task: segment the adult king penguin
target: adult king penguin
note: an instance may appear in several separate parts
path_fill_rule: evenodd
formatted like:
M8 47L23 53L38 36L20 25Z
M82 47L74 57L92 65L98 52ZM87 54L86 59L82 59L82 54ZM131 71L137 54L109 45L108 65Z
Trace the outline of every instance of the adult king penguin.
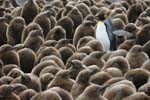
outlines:
M110 18L108 16L110 11L108 10L110 9L104 8L102 7L100 11L98 12L97 12L96 16L98 19L99 20L96 27L96 33L95 37L96 35L96 40L97 40L101 43L103 47L105 52L113 51L116 50L117 46L116 45L116 40L117 42L116 36L128 36L132 34L122 29L120 30L115 30L113 29L113 25Z
M113 29L111 20L108 18L107 18L109 11L110 10L103 8L105 9L101 9L96 15L96 16L98 19L99 20L97 24L96 31L96 33L95 37L96 35L96 40L98 40L102 45L104 49L104 51L111 51L116 49L116 39L114 35L112 33Z

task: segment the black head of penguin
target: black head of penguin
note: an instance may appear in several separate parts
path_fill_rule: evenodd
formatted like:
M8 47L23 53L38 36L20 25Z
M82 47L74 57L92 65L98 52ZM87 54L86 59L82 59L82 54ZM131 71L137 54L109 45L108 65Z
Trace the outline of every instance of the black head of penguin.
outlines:
M150 38L149 33L150 35L150 24L147 24L143 26L141 30L137 33L136 38L136 44L138 44L142 45L146 43Z
M24 42L24 46L27 48L29 48L33 50L35 52L37 52L41 46L44 42L44 39L42 37L43 35L42 30L34 30L30 32L28 36Z
M6 35L7 39L7 42L12 45L18 44L22 42L21 41L22 33L25 27L25 22L23 18L21 17L15 17L10 23L7 29Z
M66 17L63 17L57 21L57 25L61 26L65 29L66 33L66 38L68 39L72 39L73 38L74 30L74 23L70 17L64 16Z
M17 52L13 50L15 49L14 46L12 46L8 44L5 44L1 46L0 49L0 57L4 64L4 65L11 64L15 64L19 66L20 66L20 60Z
M130 50L126 57L126 58L128 61L130 65L130 68L133 69L137 68L141 68L141 67L145 61L147 61L149 59L148 55L144 52L143 51L143 47L139 45L134 45Z
M143 85L148 82L149 76L149 72L146 70L139 68L135 69L133 69L127 72L124 77L128 80L132 81L136 88L137 89L138 89ZM141 76L142 76L142 77L141 78Z
M39 24L35 23L31 23L25 27L22 33L21 43L22 42L23 43L27 37L29 33L33 30L41 30L41 28Z
M104 21L108 16L110 12L110 10L109 9L105 7L101 7L101 9L97 12L96 16L98 19L99 20Z
M51 12L49 11L44 11L46 12L42 12L35 17L33 21L34 22L40 25L43 30L44 37L46 37L46 36L51 28L51 23L49 17L51 16Z
M48 33L46 37L46 40L57 40L57 41L61 39L66 38L66 33L64 29L62 29L64 28L60 26L56 26L49 32Z
M25 19L27 25L28 24L31 22L32 22L36 15L38 15L39 11L39 8L36 2L34 1L36 0L27 0L24 4L21 12L21 16ZM30 11L30 12L29 13L29 11Z

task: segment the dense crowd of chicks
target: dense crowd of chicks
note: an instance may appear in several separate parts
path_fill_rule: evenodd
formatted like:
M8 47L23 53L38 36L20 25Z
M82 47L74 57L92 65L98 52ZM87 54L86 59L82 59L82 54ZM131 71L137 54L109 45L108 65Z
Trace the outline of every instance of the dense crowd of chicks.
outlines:
M150 53L150 0L77 0L27 0L21 3L22 0L0 0L0 74L0 100L150 100L150 59L149 61ZM123 29L131 33L133 35L128 37L122 36L117 36L117 50L109 52L103 52L103 48L100 42L95 39L95 28L98 21L95 16L99 12L109 12L109 17L111 20L115 30Z

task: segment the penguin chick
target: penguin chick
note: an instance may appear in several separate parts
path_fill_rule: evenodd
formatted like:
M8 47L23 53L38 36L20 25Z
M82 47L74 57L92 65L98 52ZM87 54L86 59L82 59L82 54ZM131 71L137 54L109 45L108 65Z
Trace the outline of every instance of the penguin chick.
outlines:
M122 100L149 100L150 99L149 96L142 92L138 92L134 94L133 94L128 97L127 97Z
M73 39L73 43L75 46L76 47L79 40L81 38L85 36L90 36L95 37L95 31L94 27L90 24L91 25L86 25L82 24L78 26L75 31Z
M72 87L74 83L74 81L69 78L70 72L69 70L62 70L57 73L56 74L54 78L49 84L47 88L48 89L52 87L58 86L70 92Z
M39 8L36 2L34 1L36 0L27 0L24 4L21 12L21 16L25 19L26 24L28 24L33 21L33 19L37 16L39 12ZM29 11L30 11L30 12L29 13Z
M111 87L108 87L105 91L103 95L103 96L109 100L122 100L122 99L135 93L136 93L136 90L130 86L125 84L117 84L119 85L115 85Z
M42 70L44 70L44 69L45 68L50 66L50 69L51 67L54 68L55 68L56 71L62 69L52 60L47 60L49 61L44 61L38 64L32 69L31 73L37 76L40 76ZM51 72L52 69L51 68L50 70ZM49 70L45 70L46 71L49 71ZM53 72L54 71L52 71L52 72ZM46 72L44 72L44 73L45 73Z
M119 49L121 50L117 50L113 52L112 53L109 57L108 59L110 59L114 57L119 56L126 57L126 56L128 52L125 50Z
M102 87L98 85L93 84L89 86L84 90L84 92L77 97L78 98L74 100L108 100L99 94L101 93L101 92L103 88Z
M22 33L21 42L23 43L28 36L31 31L34 30L42 30L39 24L35 23L31 23L27 25L24 29ZM43 34L42 37L44 37Z
M88 44L87 42L85 46L87 46L91 47L92 50L97 51L104 51L103 45L97 40L92 40L88 42Z
M47 91L41 92L33 96L30 100L50 100L48 99L55 100L62 100L58 93L54 91L50 90L45 90Z
M51 28L51 23L49 19L49 18L51 14L51 12L47 11L43 12L42 12L35 17L33 21L35 23L39 24L40 26L43 30L44 38L45 38Z
M22 100L30 100L33 96L37 94L37 92L31 89L27 89L25 90L19 94L19 98Z
M138 92L143 92L147 95L150 96L150 84L148 83L147 83L143 85L138 89Z
M71 73L70 78L74 79L75 80L80 71L81 71L87 68L85 65L83 65L81 61L77 60L72 60L71 62L70 60L71 66L70 70L72 70Z
M25 73L30 73L34 66L35 65L36 57L35 53L30 49L28 48L24 48L18 51L18 52L20 60L20 62L21 70Z
M131 40L126 40L118 46L118 49L123 49L129 51L135 43L135 39L129 39Z
M67 91L59 87L54 87L49 89L58 93L62 99L63 100L73 100L73 99L70 93Z
M13 78L14 78L14 79L22 75L23 73L20 69L16 68L14 68L6 75Z
M57 21L57 25L62 26L62 27L66 32L66 38L69 39L73 39L74 31L74 23L70 17L65 16L63 17Z
M87 66L93 65L97 65L100 69L101 68L104 66L105 62L102 58L102 57L104 54L105 53L100 51L97 51L93 52L89 55L85 57L82 61L83 64Z
M64 29L60 26L56 26L50 31L49 31L45 39L46 40L57 40L57 41L61 39L66 38L66 33Z
M91 74L90 70L85 69L85 70L80 71L79 74L78 74L74 84L72 87L71 92L71 94L74 100L75 99L81 94L82 94L82 93L85 89L87 87L91 84L89 81Z
M7 42L8 43L12 45L18 44L21 43L21 39L23 30L25 27L25 22L23 18L21 17L15 17L10 23L8 27L6 32Z
M65 69L65 66L62 60L63 59L61 59L58 57L54 55L49 55L51 56L46 56L41 59L41 62L51 60L55 61L58 65L59 66L63 69Z
M54 77L54 75L50 73L46 73L40 76L40 80L43 92L45 89L46 91L47 86L52 80Z
M138 45L134 45L130 50L126 57L126 58L128 61L130 65L130 67L131 69L140 68L143 64L145 61L149 59L148 55L145 53L144 53L142 49L143 49L142 46Z
M2 68L3 71L6 76L13 68L19 68L17 65L13 64L6 64L8 65L4 65Z
M150 51L149 44L150 46L150 41L148 41L141 47L143 47L143 51L150 57Z
M115 56L117 57L114 57L108 60L102 70L105 70L107 68L115 67L121 70L121 71L123 75L129 70L130 70L130 66L128 62L125 58L120 56Z
M95 50L90 49L92 48L88 46L84 46L80 48L77 50L77 52L82 53L86 53L88 55L94 51Z
M11 84L14 84L19 83L23 84L29 88L29 89L33 89L37 92L40 92L41 90L41 85L40 81L38 77L32 74L25 74L21 75L20 77L18 77L11 82Z
M24 46L27 48L28 48L32 49L35 53L39 50L40 46L44 43L44 39L40 36L42 36L42 31L40 30L34 30L30 32L28 36L24 42Z
M3 100L20 100L20 98L14 93L13 92L15 89L16 88L12 85L1 85L0 88L0 99Z
M150 72L150 67L149 69L150 64L150 60L146 60L148 61L145 61L141 67L141 68L146 70Z
M113 67L109 68L106 68L104 71L113 77L122 77L123 76L121 70L117 68Z
M4 65L11 64L15 64L19 66L20 66L20 60L17 52L13 50L16 49L12 46L8 44L5 44L1 46L0 49L0 59L3 61Z
M146 43L148 40L149 42L150 36L149 38L150 31L149 33L150 29L150 24L145 24L139 32L137 33L136 38L136 44L138 44L142 45Z
M106 72L104 72L100 71L102 72L97 72L97 73L91 76L90 81L91 82L95 84L102 85L107 81L112 78L111 75L110 75Z
M128 80L133 82L133 83L138 90L139 88L140 87L146 83L148 82L149 74L149 72L145 70L140 68L135 68L137 69L132 69L127 72L124 77ZM141 76L142 76L142 77L141 78Z
M36 63L39 63L42 58L46 56L53 55L57 56L57 57L61 58L61 54L59 53L58 49L57 49L54 47L42 47L44 48L40 48L37 53L38 55L37 54L37 59Z
M77 49L78 49L85 46L89 41L94 40L94 37L90 36L85 36L81 38L80 38L77 44Z
M66 65L66 63L70 56L71 57L72 56L74 52L73 52L71 48L67 47L62 47L58 49L60 50L59 51L61 55L62 59L62 60Z
M82 61L87 55L88 54L82 53L77 53L77 52L73 54L68 60L66 64L66 67L64 68L68 69L72 66L71 65L70 61L75 60L75 59L78 60Z

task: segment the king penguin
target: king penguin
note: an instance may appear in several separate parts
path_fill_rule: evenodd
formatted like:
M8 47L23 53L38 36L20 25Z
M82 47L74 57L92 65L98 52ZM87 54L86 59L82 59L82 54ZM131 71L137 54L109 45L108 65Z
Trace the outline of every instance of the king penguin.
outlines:
M98 19L99 20L97 24L96 30L96 34L95 37L96 35L96 40L97 40L101 43L103 47L105 52L112 51L116 49L116 39L114 35L112 33L113 29L112 25L113 26L111 21L108 17L107 19L108 13L108 11L102 10L100 10L96 15L96 16Z
M116 36L129 36L133 35L131 33L126 31L123 29L115 30L113 27L112 21L111 20L108 16L110 11L108 9L104 8L102 9L98 12L97 11L96 17L99 20L96 27L96 32L95 37L96 35L96 40L98 40L102 45L105 52L108 52L116 50L117 48L116 42L117 40Z

